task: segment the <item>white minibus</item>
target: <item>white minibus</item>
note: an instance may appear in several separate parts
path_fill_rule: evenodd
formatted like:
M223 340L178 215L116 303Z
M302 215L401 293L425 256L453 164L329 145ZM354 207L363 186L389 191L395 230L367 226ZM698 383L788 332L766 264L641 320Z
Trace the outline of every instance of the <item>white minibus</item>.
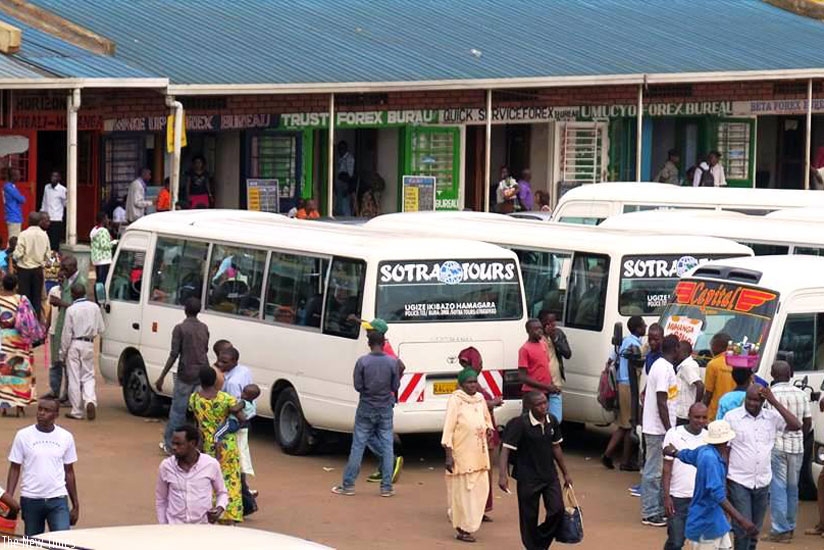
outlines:
M598 379L610 351L616 323L624 327L632 314L644 316L648 324L654 322L669 298L679 276L695 265L712 259L753 254L750 249L732 241L707 237L651 236L628 237L624 232L612 232L590 227L580 227L517 219L502 215L467 212L383 214L367 222L364 228L437 237L475 238L511 249L519 256L529 315L536 318L542 310L553 313L566 334L572 349L572 358L564 362L565 374L563 417L565 421L600 424L612 421L612 415L605 412L596 400ZM526 335L520 334L519 343L525 341Z
M202 299L201 320L208 325L212 341L228 338L240 352L240 362L249 367L262 392L257 404L260 416L273 417L277 441L289 454L307 453L319 430L346 432L352 429L358 398L351 375L357 358L369 352L359 319L383 318L389 325L388 339L406 366L395 410L396 433L440 432L447 398L457 388L458 352L472 345L483 355L485 370L479 382L495 395L509 399L498 413L503 421L521 411L517 380L517 355L526 320L521 277L515 253L487 243L449 239L423 239L392 235L377 236L360 228L291 220L278 215L240 211L189 211L149 215L130 225L120 241L103 299L107 329L101 343L101 371L106 380L121 382L127 408L136 415L155 414L163 403L153 386L169 354L172 327L184 319L183 304L190 296ZM168 376L161 395L170 396L174 385Z
M824 207L824 193L813 191L750 188L714 187L684 187L648 182L607 182L603 183L583 185L566 192L560 199L553 212L552 221L576 224L597 225L610 216L623 213L656 209L664 207L719 210L740 212L752 215L764 215L777 209L816 206Z
M824 270L824 257L800 256L765 256L714 261L698 267L678 282L671 301L661 314L660 322L666 333L674 332L693 341L695 350L702 355L711 355L709 343L715 334L723 332L734 342L742 342L745 336L749 342L761 344L756 373L769 381L771 367L776 358L788 361L794 369L794 382L810 393L815 435L808 434L806 439L805 462L802 472L802 493L815 499L815 480L824 462L824 415L819 410L818 401L824 380L824 280L820 277ZM686 332L678 327L691 327Z
M824 207L805 207L801 208L791 208L777 210L766 215L769 218L776 219L800 221L819 222L824 222Z
M607 218L597 227L612 230L626 231L634 233L673 234L720 237L730 239L750 247L756 255L804 254L809 255L824 255L824 235L820 230L820 224L813 222L776 219L769 216L761 216L757 217L725 212L693 210L657 210L621 214Z

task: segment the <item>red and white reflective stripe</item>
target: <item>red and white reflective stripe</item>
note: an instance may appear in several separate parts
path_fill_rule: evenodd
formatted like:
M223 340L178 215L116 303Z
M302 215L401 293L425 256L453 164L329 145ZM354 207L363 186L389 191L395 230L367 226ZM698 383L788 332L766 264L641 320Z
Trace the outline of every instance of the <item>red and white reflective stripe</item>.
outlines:
M490 394L493 398L502 396L503 382L503 375L501 371L493 370L483 370L478 380L480 386Z
M423 402L424 398L424 392L426 381L424 373L405 373L401 379L398 394L398 403L415 402Z

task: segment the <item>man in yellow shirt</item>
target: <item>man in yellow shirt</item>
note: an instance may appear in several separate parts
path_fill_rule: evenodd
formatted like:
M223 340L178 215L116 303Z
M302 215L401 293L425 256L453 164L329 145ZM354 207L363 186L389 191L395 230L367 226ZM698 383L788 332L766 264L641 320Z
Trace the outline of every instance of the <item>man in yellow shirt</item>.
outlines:
M708 418L715 418L720 398L737 386L732 377L732 368L726 364L725 354L730 337L727 333L718 333L711 338L710 347L714 358L707 365L705 376L705 392L703 398L704 404L708 406Z

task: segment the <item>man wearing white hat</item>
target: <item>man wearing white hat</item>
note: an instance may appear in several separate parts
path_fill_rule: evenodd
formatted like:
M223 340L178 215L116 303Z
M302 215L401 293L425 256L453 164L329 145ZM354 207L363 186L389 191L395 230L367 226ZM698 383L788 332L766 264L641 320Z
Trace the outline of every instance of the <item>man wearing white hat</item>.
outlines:
M672 445L668 445L663 451L666 456L672 457L696 468L694 491L687 517L685 533L691 550L730 550L732 546L730 534L731 526L727 518L727 513L748 535L757 536L758 530L755 525L734 508L726 497L726 472L725 463L729 455L728 443L737 436L727 421L719 420L710 423L704 435L704 440L706 444L695 449L678 450Z

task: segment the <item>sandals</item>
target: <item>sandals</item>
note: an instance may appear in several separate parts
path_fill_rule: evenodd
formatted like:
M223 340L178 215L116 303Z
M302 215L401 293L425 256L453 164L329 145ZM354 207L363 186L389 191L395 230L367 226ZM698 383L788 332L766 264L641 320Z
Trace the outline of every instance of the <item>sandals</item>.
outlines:
M461 531L459 530L456 535L456 539L461 542L474 543L476 542L476 538L471 534L467 532Z

